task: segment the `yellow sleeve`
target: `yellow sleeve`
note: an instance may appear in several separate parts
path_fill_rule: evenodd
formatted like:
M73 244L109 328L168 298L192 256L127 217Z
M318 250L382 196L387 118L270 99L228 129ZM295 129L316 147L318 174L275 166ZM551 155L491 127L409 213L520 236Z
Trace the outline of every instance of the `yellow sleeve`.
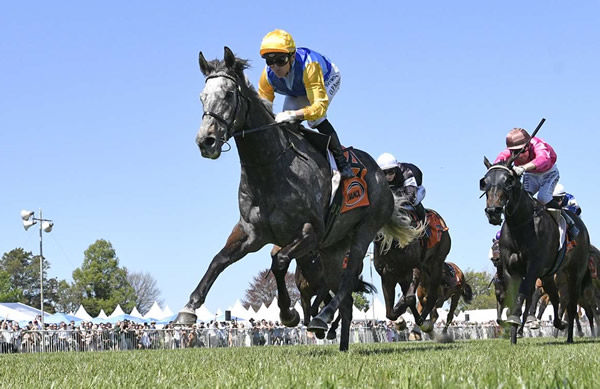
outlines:
M273 102L275 97L274 90L272 86L269 82L267 78L266 68L265 66L261 75L258 86L258 93L261 98L267 99L272 102Z
M320 64L317 62L312 62L307 64L303 73L303 80L310 105L304 108L304 120L315 120L323 117L326 113L329 103L329 99L325 88L323 74Z

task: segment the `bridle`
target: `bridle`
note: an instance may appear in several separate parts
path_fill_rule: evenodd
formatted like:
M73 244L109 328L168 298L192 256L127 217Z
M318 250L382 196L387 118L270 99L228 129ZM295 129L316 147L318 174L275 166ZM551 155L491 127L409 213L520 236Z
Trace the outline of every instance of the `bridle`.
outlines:
M205 110L202 117L207 116L212 117L221 123L225 125L226 129L225 134L221 140L223 144L227 144L229 148L223 152L230 151L231 147L228 143L228 139L232 137L241 136L274 127L279 125L280 123L275 122L250 129L239 129L232 132L232 129L235 129L236 119L239 115L240 103L242 97L246 102L246 112L244 116L244 123L248 123L249 111L249 98L242 93L240 84L237 79L226 73L216 73L205 78L205 82L213 78L226 78L232 81L236 87L236 102L233 116L231 122L227 122L222 116L214 112Z
M229 135L231 131L234 127L239 113L241 97L245 99L248 103L248 98L242 94L240 85L235 78L226 73L217 73L207 76L205 79L205 84L209 79L218 78L225 78L230 80L234 83L236 87L235 91L236 95L236 102L231 121L227 122L222 116L216 113L211 111L205 110L202 117L204 119L205 116L209 116L215 119L219 122L225 125L226 129L225 134L221 142L226 143L229 138L235 134ZM245 117L246 121L247 121L249 111L248 106L250 104L246 104L247 106Z

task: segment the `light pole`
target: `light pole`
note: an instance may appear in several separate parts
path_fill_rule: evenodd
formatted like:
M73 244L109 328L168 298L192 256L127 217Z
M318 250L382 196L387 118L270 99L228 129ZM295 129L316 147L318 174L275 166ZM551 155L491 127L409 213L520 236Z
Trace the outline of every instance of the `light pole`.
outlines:
M34 211L22 210L20 213L22 219L23 225L25 230L27 230L32 226L38 222L39 222L39 233L40 255L40 302L41 320L42 332L44 329L44 311L43 304L44 306L43 291L43 246L42 231L48 233L51 231L54 224L52 220L47 219L43 219L42 215L42 211L40 208L39 213L39 218L35 218Z

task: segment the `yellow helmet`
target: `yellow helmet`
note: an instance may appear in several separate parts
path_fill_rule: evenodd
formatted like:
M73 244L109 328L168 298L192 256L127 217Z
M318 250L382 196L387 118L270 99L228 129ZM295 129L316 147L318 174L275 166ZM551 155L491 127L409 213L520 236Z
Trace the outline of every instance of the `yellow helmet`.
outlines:
M266 34L261 43L260 52L261 57L268 53L273 53L277 52L282 53L291 53L295 52L296 48L295 43L292 37L289 33L285 31L280 29L276 29Z

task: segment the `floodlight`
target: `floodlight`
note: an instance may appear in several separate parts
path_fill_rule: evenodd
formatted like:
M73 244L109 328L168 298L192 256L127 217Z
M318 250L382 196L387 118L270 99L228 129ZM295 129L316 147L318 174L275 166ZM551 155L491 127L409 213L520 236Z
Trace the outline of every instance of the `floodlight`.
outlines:
M23 220L23 225L25 230L27 230L32 226L36 224L36 221L32 220Z
M49 221L44 221L42 224L42 228L45 232L49 233L52 229L53 225L53 222Z
M34 214L34 211L25 210L21 210L20 214L22 219L25 221L28 221L30 217Z

